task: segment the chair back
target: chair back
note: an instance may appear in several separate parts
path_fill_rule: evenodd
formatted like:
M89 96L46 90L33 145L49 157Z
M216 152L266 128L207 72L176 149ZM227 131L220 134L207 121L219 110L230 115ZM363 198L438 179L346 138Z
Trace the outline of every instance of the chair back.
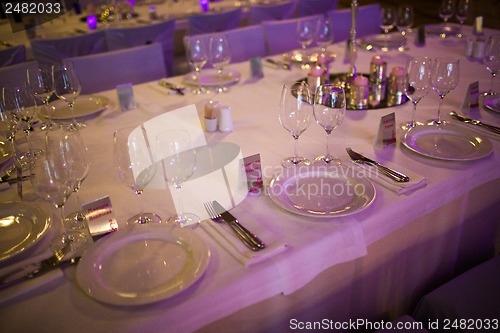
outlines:
M321 15L314 15L312 16L304 17L275 21L265 21L261 24L263 28L266 41L266 50L268 55L273 55L293 50L300 48L300 44L297 38L297 29L298 23L302 20L314 20L316 23L321 17ZM314 41L311 46L315 45Z
M374 34L380 33L380 12L381 8L379 4L370 4L372 5L361 6L358 8L358 12L356 30L356 37L362 37ZM334 41L337 42L351 39L350 38L350 31L352 24L352 18L351 9L344 9L340 10L333 10L328 13L334 28Z
M297 0L296 13L295 11L297 17L309 16L319 14L324 14L329 11L337 9L339 0Z
M282 3L263 5L250 5L248 12L248 24L253 25L258 24L264 21L271 20L279 20L288 19L292 18L295 12L296 4L292 1L288 1Z
M242 8L237 8L235 9L219 13L211 13L193 14L188 17L188 31L189 35L194 35L208 33L219 32L237 28L240 27L241 20L242 16Z
M160 79L166 76L166 71L161 44L157 43L152 44L85 56L67 58L62 61L66 64L72 64L80 81L82 88L81 94L91 94L97 92L116 88L117 85L129 83L136 84Z
M106 32L107 43L109 51L150 44L155 43L160 43L162 47L164 60L168 75L173 75L174 43L175 19L165 21L149 25L137 27L119 28L109 28Z
M12 85L22 85L26 83L27 79L27 69L32 66L38 66L37 62L33 61L24 62L8 66L0 67L0 91L3 86ZM0 93L0 99L1 97L1 91Z
M62 38L40 39L31 40L31 46L34 58L34 59L43 64L47 64L62 63L62 60L66 58L94 54L108 51L107 50L106 36L104 30L103 30L81 35Z
M26 48L24 44L14 46L3 49L0 49L0 67L9 66L16 64L21 63L26 61Z

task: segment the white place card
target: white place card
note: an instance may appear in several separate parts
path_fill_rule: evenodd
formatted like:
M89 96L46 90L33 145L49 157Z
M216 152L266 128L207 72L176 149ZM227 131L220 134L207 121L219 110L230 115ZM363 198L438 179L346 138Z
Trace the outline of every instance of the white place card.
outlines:
M254 195L258 195L262 193L263 187L263 182L261 164L260 154L256 154L244 158L243 161L248 184L249 194Z
M382 117L380 121L379 128L374 142L374 146L378 148L384 148L388 146L396 144L396 132L395 117L395 113L393 112Z
M466 113L469 112L478 112L479 110L479 84L477 80L469 85L467 92L465 95L464 100L461 106L461 111Z
M136 109L137 106L134 98L134 94L133 90L132 83L128 83L126 84L122 84L117 86L116 88L118 96L120 106L122 111L126 111Z
M87 219L90 233L93 237L102 235L118 230L118 224L114 215L114 214L109 196L107 196L96 200L82 205L83 211Z

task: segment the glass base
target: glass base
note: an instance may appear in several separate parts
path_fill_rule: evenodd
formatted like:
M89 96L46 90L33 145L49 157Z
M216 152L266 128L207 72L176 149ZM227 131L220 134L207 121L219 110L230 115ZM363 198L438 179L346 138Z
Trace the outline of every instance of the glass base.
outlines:
M413 125L411 121L408 122L405 122L400 124L401 129L405 130L406 131L412 128L413 127L419 126L423 126L425 124L421 122L415 122Z
M282 166L286 168L289 167L297 166L302 165L310 165L311 163L308 159L304 157L295 156L293 157L289 157L281 161Z
M327 155L315 157L315 165L341 165L342 163L341 159L328 154Z
M127 225L138 224L157 223L161 223L161 219L158 215L151 213L142 213L144 214L139 214L135 215L129 219L126 223Z
M52 252L56 253L62 249L66 244L70 243L69 248L63 255L63 258L72 258L77 256L81 256L86 249L88 241L86 236L84 233L76 231L65 231L53 240L50 244L50 248Z
M174 221L181 227L184 227L196 225L201 222L201 220L196 214L190 213L182 213L177 216L176 217Z
M438 121L437 119L431 119L427 121L426 124L430 126L439 126L443 125L448 124L448 121L442 120L442 119Z

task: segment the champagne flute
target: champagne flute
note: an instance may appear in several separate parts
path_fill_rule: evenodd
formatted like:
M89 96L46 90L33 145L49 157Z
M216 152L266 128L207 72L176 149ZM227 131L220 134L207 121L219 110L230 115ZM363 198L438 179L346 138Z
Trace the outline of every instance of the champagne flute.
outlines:
M471 0L458 0L458 1L455 14L456 19L459 21L460 25L459 32L457 35L458 38L463 38L463 25L465 21L469 16L471 10L471 6L472 6Z
M402 130L407 130L418 125L423 125L422 123L416 122L415 117L417 106L421 99L428 94L430 84L431 70L431 61L427 56L410 60L406 64L406 74L404 84L404 91L408 99L412 102L413 106L412 117L410 122L404 122L401 126Z
M316 30L316 25L314 20L310 19L303 19L298 22L297 27L296 35L297 39L301 46L302 52L302 56L306 56L307 54L306 48L314 41Z
M500 71L500 34L496 34L489 37L486 45L484 57L483 61L486 66L487 70L491 73L491 77L490 88L484 95L495 95L494 88L494 79Z
M282 126L291 134L294 139L295 144L294 155L281 161L282 166L287 167L302 165L309 165L310 161L304 157L298 156L298 140L300 136L307 128L310 122L313 113L312 100L310 88L305 82L295 82L291 83L286 83L283 85L279 107L279 120Z
M334 36L333 26L331 21L327 15L325 15L321 18L320 18L317 24L316 39L317 44L319 45L322 53L326 53L326 49L328 45L329 45L333 42Z
M74 131L86 126L86 123L77 122L75 115L74 106L76 100L81 92L81 85L74 69L72 65L68 64L57 64L52 66L52 74L54 90L57 97L68 104L72 117L72 121L69 126L69 130Z
M156 173L156 165L153 159L152 153L147 143L146 137L141 126L137 127L127 127L116 130L113 136L113 160L115 169L121 181L128 187L130 187L140 199L145 187L152 181ZM128 219L127 224L131 224L136 223L140 224L153 223L160 223L161 219L158 215L151 213L143 213L142 203L140 200L140 213Z
M446 95L457 86L460 77L459 60L452 58L437 58L433 63L431 77L431 83L432 87L436 92L440 98L437 116L437 119L433 119L428 122L429 125L440 125L446 123L440 118L442 104Z
M217 71L218 76L220 85L216 88L216 92L219 93L227 92L228 88L223 85L223 68L229 64L231 60L231 52L229 43L228 39L226 35L216 35L210 37L209 44L209 55L210 61L212 65Z
M207 48L205 42L202 38L191 37L185 40L186 45L186 53L188 62L194 71L193 79L197 84L196 88L191 91L195 94L200 94L205 92L205 89L202 88L200 80L200 74L201 70L206 64L208 59Z
M442 31L440 35L441 38L446 38L446 34L450 29L448 26L448 20L453 16L455 8L454 7L454 0L442 0L439 9L439 15L442 20L443 20L443 24Z
M383 7L381 11L381 15L380 26L384 32L384 40L383 45L384 45L381 50L384 52L388 52L388 39L390 38L388 34L395 27L396 21L396 14L395 9L391 6L387 7Z
M46 117L46 121L41 127L42 130L48 130L52 129L55 124L52 122L51 113L52 109L49 103L50 99L54 92L52 76L52 70L51 66L47 65L42 65L38 66L29 66L27 69L27 83L34 96L41 101L45 108L46 113L38 112Z
M156 153L155 160L160 161L164 171L164 175L167 181L175 187L177 194L177 202L176 207L177 215L175 221L179 226L183 227L195 224L200 222L200 218L196 215L192 213L185 212L183 208L183 203L181 193L182 184L192 176L196 168L196 152L193 148L191 139L188 132L181 130L169 130L159 133L156 137Z
M326 146L326 151L325 155L317 157L315 161L326 165L341 164L341 160L337 157L331 156L329 149L329 138L332 131L342 123L345 115L346 107L346 100L344 90L343 88L337 85L320 85L317 89L314 96L314 116L318 124L325 130L327 135Z

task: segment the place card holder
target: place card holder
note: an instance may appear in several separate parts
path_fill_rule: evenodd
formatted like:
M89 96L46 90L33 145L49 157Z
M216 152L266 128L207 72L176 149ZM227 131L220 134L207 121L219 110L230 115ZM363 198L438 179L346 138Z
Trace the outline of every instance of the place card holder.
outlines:
M133 83L125 83L127 84L122 84L117 86L116 88L118 96L120 106L122 111L125 111L132 110L137 108L135 100L134 95L132 84Z
M476 81L469 85L467 92L465 95L464 100L461 106L461 111L465 113L471 112L472 113L479 112L479 83L480 82Z
M395 116L394 112L384 116L381 118L378 131L374 141L374 146L377 148L384 148L396 144L396 133Z
M82 205L83 214L85 215L88 222L88 228L93 239L96 240L101 237L117 230L118 230L118 224L115 217L109 196L104 197Z

